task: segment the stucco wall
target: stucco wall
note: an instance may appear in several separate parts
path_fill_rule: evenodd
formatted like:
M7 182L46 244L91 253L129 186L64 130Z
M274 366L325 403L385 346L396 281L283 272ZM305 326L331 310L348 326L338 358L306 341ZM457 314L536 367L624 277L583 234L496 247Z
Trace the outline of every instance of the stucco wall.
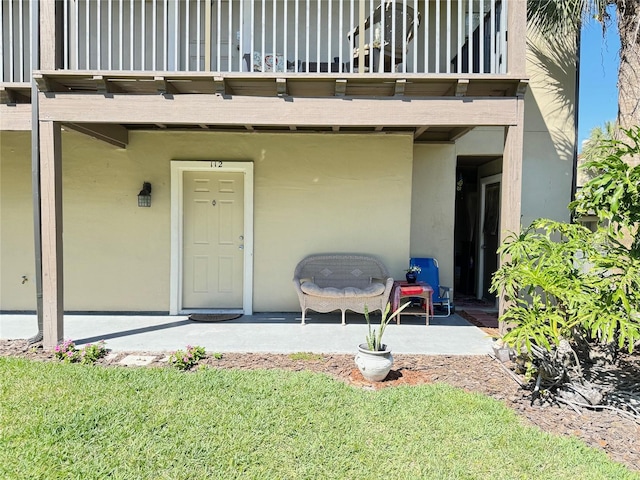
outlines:
M301 134L285 135L191 132L131 132L127 149L118 149L80 134L64 131L63 136L63 173L65 309L95 311L169 311L170 229L170 161L174 159L253 161L255 165L254 230L254 311L296 311L299 307L291 282L295 264L307 254L319 252L361 252L377 255L388 267L394 276L401 277L409 256L410 217L411 213L412 135L381 135L377 136ZM29 135L2 134L2 295L0 309L35 309L35 292L31 285L22 286L19 281L22 274L33 271L32 223L30 177ZM151 208L138 208L136 196L145 180L153 185ZM5 204L13 207L7 216Z
M33 309L35 305L35 270L32 201L30 132L6 132L0 132L0 309L11 308L17 310ZM28 279L23 283L23 275Z
M529 84L525 97L524 148L523 156L521 224L527 226L534 220L541 217L562 221L571 221L567 206L571 199L575 137L576 133L574 121L576 97L575 46L569 41L559 44L560 40L553 38L553 47L546 45L546 40L531 36L528 44L527 65ZM489 155L502 156L504 141L504 129L500 127L484 127L475 129L456 142L456 155ZM479 169L480 177L498 173L502 170L494 163Z
M522 200L522 225L529 225L534 219L542 217L563 221L570 221L570 216L567 206L571 199L571 188L573 176L574 149L576 138L574 118L576 101L576 46L571 38L539 38L530 30L527 57L527 73L530 79L530 84L525 97L525 129Z
M411 257L432 257L438 260L440 267L440 281L442 285L453 286L454 264L454 251L455 187L456 162L455 145L451 144L435 144L431 145L414 145L412 220L411 227Z

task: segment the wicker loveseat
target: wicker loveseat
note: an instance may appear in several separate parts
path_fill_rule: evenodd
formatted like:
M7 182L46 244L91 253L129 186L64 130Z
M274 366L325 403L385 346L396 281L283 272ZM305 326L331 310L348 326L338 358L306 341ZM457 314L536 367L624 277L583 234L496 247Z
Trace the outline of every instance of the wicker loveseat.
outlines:
M389 299L394 279L390 277L386 268L380 261L373 257L364 255L340 254L320 254L309 256L300 261L295 270L293 281L299 299L302 312L302 324L305 324L306 311L309 309L323 313L339 310L342 312L342 325L346 324L345 317L346 310L364 313L365 304L370 312L378 310L383 311Z

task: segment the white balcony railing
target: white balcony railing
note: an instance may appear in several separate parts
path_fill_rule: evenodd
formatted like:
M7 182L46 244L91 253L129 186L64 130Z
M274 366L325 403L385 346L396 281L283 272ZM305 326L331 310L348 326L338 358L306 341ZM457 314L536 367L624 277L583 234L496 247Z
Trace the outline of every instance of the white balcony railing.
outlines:
M63 0L56 3L56 28L61 57L59 68L64 70L263 72L400 72L428 74L466 72L493 74L506 72L506 2L498 0ZM30 0L2 0L0 9L1 63L0 82L29 81Z

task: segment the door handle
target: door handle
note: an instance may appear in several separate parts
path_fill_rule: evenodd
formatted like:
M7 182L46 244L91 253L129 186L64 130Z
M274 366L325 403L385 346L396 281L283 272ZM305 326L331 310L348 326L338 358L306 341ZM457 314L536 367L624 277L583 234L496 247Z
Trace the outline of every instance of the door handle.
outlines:
M244 248L244 245L242 244L237 247L241 250L245 249Z

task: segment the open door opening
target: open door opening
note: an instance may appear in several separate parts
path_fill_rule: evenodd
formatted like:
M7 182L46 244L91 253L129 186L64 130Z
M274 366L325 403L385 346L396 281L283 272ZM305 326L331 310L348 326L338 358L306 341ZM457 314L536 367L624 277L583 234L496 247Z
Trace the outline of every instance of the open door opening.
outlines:
M454 244L455 272L454 290L455 295L474 296L476 289L476 267L477 219L478 190L477 183L477 167L471 166L469 167L458 167L456 174L456 198Z
M455 264L454 295L457 303L465 300L482 301L494 306L497 297L489 292L492 276L498 267L497 249L499 245L500 173L502 162L501 158L481 156L460 156L457 161L456 176L456 192L454 246Z

